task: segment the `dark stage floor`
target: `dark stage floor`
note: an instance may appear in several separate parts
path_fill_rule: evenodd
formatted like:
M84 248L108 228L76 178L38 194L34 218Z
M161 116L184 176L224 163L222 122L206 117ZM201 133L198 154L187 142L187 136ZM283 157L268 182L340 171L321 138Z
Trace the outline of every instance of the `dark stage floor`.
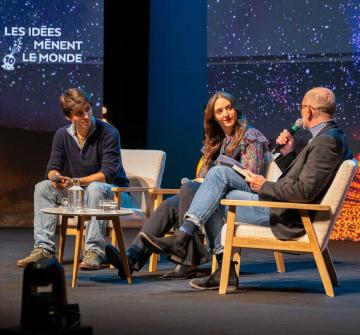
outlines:
M328 298L325 294L313 260L307 256L285 255L287 272L283 274L276 273L274 261L271 252L244 251L239 292L226 295L218 295L217 291L197 291L189 287L188 281L162 281L158 275L173 265L163 259L159 266L160 270L155 276L145 271L135 273L133 286L119 279L115 270L105 269L93 272L79 272L77 289L70 289L72 263L65 265L68 301L72 303L79 303L83 325L93 326L95 334L256 334L360 334L359 314L360 310L360 243L351 242L331 241L330 248L341 286L335 289L336 298ZM0 328L18 326L20 321L22 278L22 270L16 266L15 261L24 256L32 247L32 229L2 229L0 231ZM73 237L68 237L65 254L65 258L70 258L73 251ZM136 231L128 229L125 233L127 245ZM203 273L210 271L210 264L202 268Z

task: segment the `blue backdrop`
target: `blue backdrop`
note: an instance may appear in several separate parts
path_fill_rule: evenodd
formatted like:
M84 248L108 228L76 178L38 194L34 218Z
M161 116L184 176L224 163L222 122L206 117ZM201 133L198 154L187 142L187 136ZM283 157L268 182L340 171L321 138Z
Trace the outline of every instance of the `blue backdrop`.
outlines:
M197 161L200 157L200 149L202 145L203 127L203 110L208 98L207 89L207 61L206 36L207 2L203 0L199 1L185 0L180 1L176 0L152 0L151 4L150 23L150 34L148 119L148 136L147 141L149 149L163 149L167 154L167 160L165 173L163 181L163 187L179 187L181 177L194 178Z

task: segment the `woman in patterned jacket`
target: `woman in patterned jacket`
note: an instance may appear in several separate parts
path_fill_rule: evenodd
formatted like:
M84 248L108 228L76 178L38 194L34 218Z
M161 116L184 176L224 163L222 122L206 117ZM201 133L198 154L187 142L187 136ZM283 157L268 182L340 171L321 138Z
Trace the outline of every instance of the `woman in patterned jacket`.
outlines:
M180 194L169 198L161 204L144 225L141 231L157 237L162 237L170 230L177 227L183 221L183 217L189 206L202 180L213 166L219 163L218 156L223 155L237 161L245 168L256 174L265 174L270 161L269 142L260 131L250 126L240 110L235 99L231 94L223 92L216 92L209 100L205 109L204 122L204 129L205 135L204 144L201 150L202 155L198 171L198 178L182 185L180 190ZM197 236L189 245L188 254L183 264L177 266L163 275L163 279L183 279L195 277L197 273L197 265L210 261L210 255ZM138 234L127 251L127 254L131 272L140 270L148 260L151 252L143 243ZM215 253L214 247L219 238L223 222L223 214L219 208L208 221L215 220L216 224L209 224L210 229L205 225L206 234L210 251ZM106 253L109 260L119 271L119 276L125 280L126 277L118 250L110 245L106 245Z

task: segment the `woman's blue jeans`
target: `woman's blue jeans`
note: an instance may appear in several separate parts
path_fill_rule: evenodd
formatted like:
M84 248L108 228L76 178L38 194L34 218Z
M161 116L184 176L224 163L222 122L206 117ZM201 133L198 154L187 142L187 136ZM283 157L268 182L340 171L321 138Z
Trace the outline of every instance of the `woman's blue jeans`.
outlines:
M231 168L226 166L216 166L210 169L203 182L196 194L188 210L185 215L185 219L193 222L196 226L205 225L205 230L211 230L210 225L214 225L215 223L212 217L218 210L221 199L225 198L235 200L258 200L258 194L252 192L250 187L243 177L241 176ZM266 207L257 207L243 206L237 207L236 214L236 221L263 226L270 226L269 209ZM220 235L215 238L215 253L221 253L223 249L220 242L221 240ZM227 208L220 208L226 216Z

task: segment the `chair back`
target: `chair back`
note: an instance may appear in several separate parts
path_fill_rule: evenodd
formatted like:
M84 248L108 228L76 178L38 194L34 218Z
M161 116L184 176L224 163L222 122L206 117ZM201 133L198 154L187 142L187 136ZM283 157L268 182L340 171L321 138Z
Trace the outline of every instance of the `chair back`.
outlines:
M321 202L321 205L327 205L331 207L330 212L317 212L313 220L313 225L321 250L324 250L327 246L331 233L335 225L336 219L340 211L356 172L358 164L356 160L346 160L340 166L334 179Z
M131 187L148 187L153 188L160 187L162 181L166 159L166 152L159 150L121 149L122 162ZM145 212L147 212L149 207L149 201L148 196L145 196L144 192L135 192L130 194L134 207L139 208Z

